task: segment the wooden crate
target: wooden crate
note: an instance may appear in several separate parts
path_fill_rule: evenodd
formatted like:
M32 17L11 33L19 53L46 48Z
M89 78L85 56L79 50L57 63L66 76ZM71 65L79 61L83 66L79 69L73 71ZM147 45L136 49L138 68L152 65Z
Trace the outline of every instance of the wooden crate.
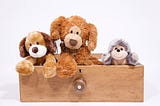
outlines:
M59 101L68 102L143 102L144 94L144 66L142 65L133 66L123 65L93 65L89 66L78 66L77 74L75 77L68 79L63 79L56 77L48 79L45 79L42 74L43 67L41 66L35 66L35 71L32 75L28 76L23 76L19 75L20 93L20 100L24 102L61 102ZM82 81L85 81L81 83L84 84L84 89L81 91L77 91L77 89L75 89L75 82L77 78L78 80L81 76ZM98 55L94 55L98 57L100 56Z

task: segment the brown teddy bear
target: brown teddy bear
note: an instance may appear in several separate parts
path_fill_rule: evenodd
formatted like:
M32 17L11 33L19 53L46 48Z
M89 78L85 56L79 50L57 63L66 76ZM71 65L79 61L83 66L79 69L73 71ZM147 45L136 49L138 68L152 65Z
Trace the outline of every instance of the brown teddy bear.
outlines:
M92 51L96 48L97 38L97 31L96 27L92 24L91 23L87 23L86 20L79 16L72 16L68 18L63 17L65 16L61 16L59 17L51 23L50 34L53 40L57 40L60 39L61 41L61 45L60 43L61 48L61 52L60 57L58 61L57 71L57 75L60 77L66 77L64 78L71 77L76 73L77 68L77 64L80 65L103 64L100 62L99 62L97 58L91 56L91 51Z
M17 72L18 72L23 75L30 75L33 71L34 73L34 65L43 65L44 67L44 69L43 74L45 78L50 78L56 75L56 60L53 54L56 50L56 45L53 43L51 37L46 34L42 32L34 31L35 32L30 32L27 37L23 38L19 45L20 55L22 58L26 57L25 60L22 61L17 64L16 68Z

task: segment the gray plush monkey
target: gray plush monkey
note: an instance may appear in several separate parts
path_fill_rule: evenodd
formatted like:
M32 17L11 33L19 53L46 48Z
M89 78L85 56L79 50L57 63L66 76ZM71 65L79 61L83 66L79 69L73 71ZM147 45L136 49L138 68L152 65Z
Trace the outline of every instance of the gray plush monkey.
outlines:
M132 54L131 52L131 48L130 50L129 44L122 39L117 39L119 40L112 41L109 47L109 49L108 53L103 54L101 57L101 58L104 63L104 64L121 65L135 65L139 64L138 62L138 58L137 54L133 52Z

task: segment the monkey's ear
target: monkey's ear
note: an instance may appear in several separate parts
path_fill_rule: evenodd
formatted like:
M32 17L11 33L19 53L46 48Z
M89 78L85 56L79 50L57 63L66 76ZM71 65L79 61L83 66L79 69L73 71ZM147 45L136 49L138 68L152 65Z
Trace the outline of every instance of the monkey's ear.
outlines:
M26 37L24 37L21 41L19 45L20 56L24 58L24 57L29 56L29 54L26 49L25 46Z
M57 49L56 44L53 42L52 41L51 37L45 33L41 32L40 33L42 34L43 38L45 41L47 49L50 53L55 53Z
M92 24L89 23L88 25L89 27L89 31L88 36L89 34L88 39L89 42L88 43L88 48L91 52L92 51L96 48L97 42L97 31L96 27Z
M52 22L51 24L50 31L50 35L54 41L60 39L61 31L62 27L61 29L62 25L63 21L64 22L66 18L63 16L61 16L59 17Z

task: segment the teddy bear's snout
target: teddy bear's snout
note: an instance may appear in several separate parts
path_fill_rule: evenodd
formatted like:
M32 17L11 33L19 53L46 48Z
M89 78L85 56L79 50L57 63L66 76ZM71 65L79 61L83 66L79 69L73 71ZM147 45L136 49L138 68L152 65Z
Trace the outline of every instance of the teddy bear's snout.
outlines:
M77 41L77 40L72 39L71 38L69 42L71 46L76 46L78 42Z
M33 47L32 50L33 53L37 53L38 52L38 48L37 47Z

